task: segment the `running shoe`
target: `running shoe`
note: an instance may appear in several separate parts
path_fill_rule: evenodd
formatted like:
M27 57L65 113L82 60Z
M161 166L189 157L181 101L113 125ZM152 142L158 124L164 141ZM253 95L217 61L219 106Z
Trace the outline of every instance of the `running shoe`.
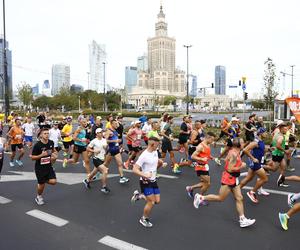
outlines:
M295 171L295 168L290 166L289 165L286 169L286 171L292 172Z
M9 167L15 167L15 165L13 161L10 161L9 165L11 166Z
M150 222L149 218L146 218L142 217L139 221L143 226L149 228L153 226L154 225Z
M133 196L131 198L131 203L134 203L140 199L139 195L140 196L138 189L137 191L136 189L133 193Z
M119 182L119 183L123 184L129 182L129 179L123 176L124 177L120 177Z
M102 187L100 190L102 193L107 194L110 192L110 189L105 186L106 187Z
M194 199L193 204L196 209L198 209L201 202L201 197L200 199L201 195L197 193L196 193L194 197Z
M190 198L194 198L193 190L192 190L191 186L186 186L186 190L188 195Z
M255 192L251 191L249 191L248 190L247 195L252 202L254 203L258 203L259 202L256 196Z
M245 218L244 219L239 221L241 229L242 228L248 227L254 224L256 220L255 219L251 219Z
M45 204L44 200L43 200L42 196L38 197L38 195L35 199L35 202L38 203L36 204L40 206Z
M23 166L23 162L19 160L16 160L16 162L21 168Z
M176 164L178 163L174 164L173 171L172 169L173 173L177 174L181 174L183 172L178 168L180 168L178 164Z
M287 202L289 207L292 208L294 205L295 201L293 199L294 194L288 194L288 201Z
M123 164L125 169L129 169L129 161L125 161L127 162L123 162L125 163Z
M89 182L86 178L85 180L84 178L83 183L86 189L91 189L91 187Z
M268 196L271 194L265 190L261 187L261 188L258 189L258 195Z
M62 167L63 165L63 168L66 168L67 166L68 161L69 160L65 159L63 161Z
M281 185L282 184L283 184L285 180L285 176L281 174L280 174L277 180L277 186L280 187Z
M168 163L164 162L162 165L163 168L166 168L168 165Z
M282 182L284 183L282 183L278 186L282 187L285 187L286 188L290 186L289 184Z
M221 166L221 160L219 158L215 158L214 160L218 166Z
M279 218L281 225L284 230L288 230L288 221L287 214L283 213L279 213Z

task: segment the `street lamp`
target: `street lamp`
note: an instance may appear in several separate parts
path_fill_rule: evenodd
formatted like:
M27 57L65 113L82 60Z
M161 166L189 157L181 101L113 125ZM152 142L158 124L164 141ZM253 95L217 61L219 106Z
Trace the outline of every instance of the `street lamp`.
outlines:
M3 0L3 79L5 94L5 111L6 119L9 115L10 106L9 99L9 87L7 69L7 65L8 65L7 61L7 57L6 50L7 50L6 45L6 29L5 6L5 0Z
M106 62L102 62L104 68L103 69L103 77L104 89L103 94L104 92L104 111L108 111L105 109L107 109L106 96L106 85L105 87L106 83Z
M294 77L294 69L295 65L293 65L289 66L293 69L292 70L291 74L281 71L280 73L283 75L284 79L286 75L291 76L291 97L293 97L293 87L294 83L293 85Z
M186 113L188 116L189 112L189 48L193 47L191 46L193 45L184 45L184 46L187 50L187 106Z

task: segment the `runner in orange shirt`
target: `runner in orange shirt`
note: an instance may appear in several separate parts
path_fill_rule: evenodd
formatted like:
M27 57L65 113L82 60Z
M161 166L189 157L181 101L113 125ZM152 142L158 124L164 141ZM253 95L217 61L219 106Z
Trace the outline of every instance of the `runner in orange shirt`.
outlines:
M11 153L10 167L14 167L14 159L16 155L16 150L18 147L19 151L19 156L16 162L19 166L23 166L21 159L22 158L24 154L23 141L24 135L24 131L21 126L21 118L19 117L18 116L15 120L15 125L9 130L8 135L8 136L10 139L12 154Z

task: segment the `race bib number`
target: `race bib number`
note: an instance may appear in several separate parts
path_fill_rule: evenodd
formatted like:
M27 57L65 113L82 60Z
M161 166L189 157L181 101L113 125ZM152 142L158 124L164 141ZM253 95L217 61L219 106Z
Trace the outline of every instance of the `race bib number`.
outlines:
M49 156L47 157L41 158L40 163L42 165L46 165L51 163L51 157Z
M138 134L137 137L138 140L142 139L141 138L141 134Z
M261 163L264 164L265 160L265 159L264 155L261 160Z
M20 135L16 135L15 138L17 139L21 139L23 137Z
M239 184L239 178L238 177L234 178L236 179L236 186L240 185Z

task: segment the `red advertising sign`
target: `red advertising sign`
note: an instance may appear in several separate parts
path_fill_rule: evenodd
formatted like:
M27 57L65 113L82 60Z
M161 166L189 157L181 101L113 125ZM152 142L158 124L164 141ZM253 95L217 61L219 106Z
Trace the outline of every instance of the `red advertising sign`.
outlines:
M300 123L300 98L292 97L290 98L288 98L285 100L293 114L299 123Z

